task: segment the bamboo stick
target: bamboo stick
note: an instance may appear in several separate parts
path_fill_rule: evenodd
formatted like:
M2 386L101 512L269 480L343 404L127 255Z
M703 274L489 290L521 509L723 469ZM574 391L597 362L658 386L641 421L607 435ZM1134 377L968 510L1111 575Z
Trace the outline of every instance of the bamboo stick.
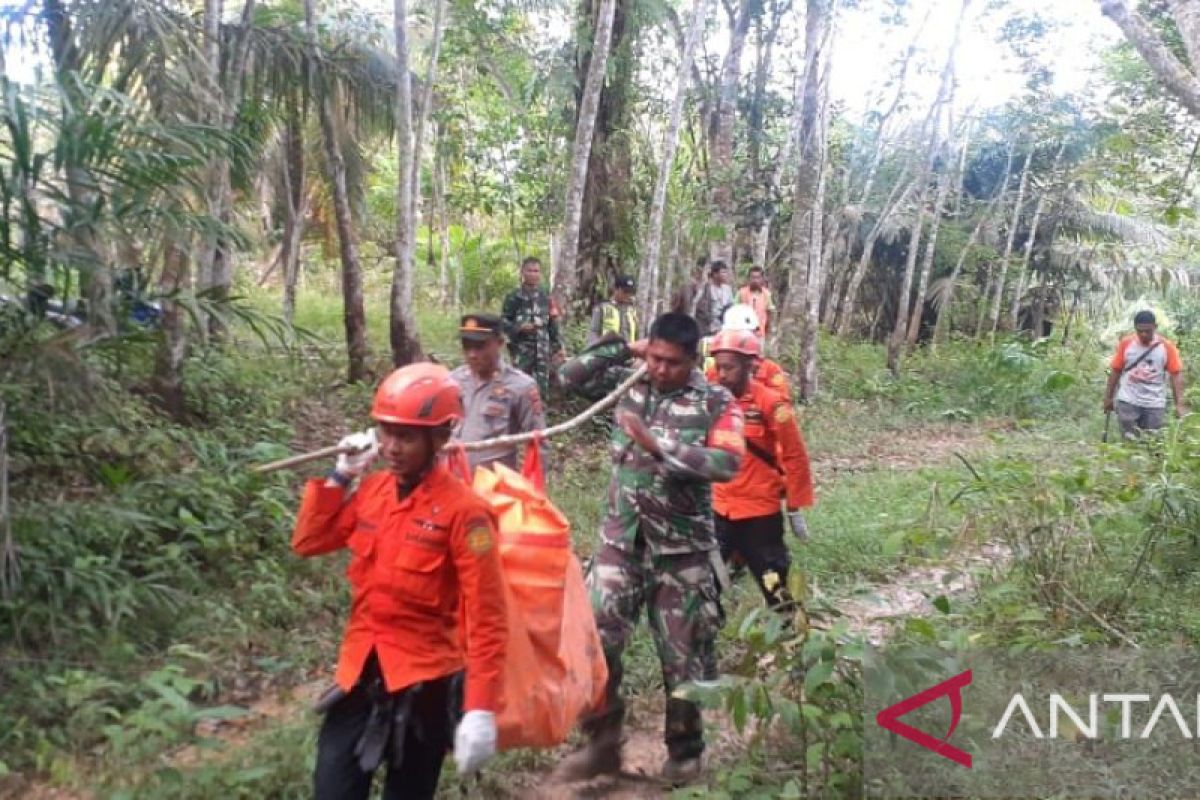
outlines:
M610 408L644 376L647 368L643 364L608 395L571 419L547 429L503 436L474 442L452 442L447 445L447 449L461 447L468 452L491 449L497 447L524 444L538 437L550 438L578 427L592 417ZM355 448L344 448L335 445L252 467L252 473L265 474L284 469L288 469L343 453L355 452Z

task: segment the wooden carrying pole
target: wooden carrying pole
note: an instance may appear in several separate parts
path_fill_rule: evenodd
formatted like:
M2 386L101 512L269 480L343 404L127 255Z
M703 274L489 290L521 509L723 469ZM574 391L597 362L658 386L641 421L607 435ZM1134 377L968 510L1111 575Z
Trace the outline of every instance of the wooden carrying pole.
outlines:
M547 429L503 436L474 442L453 442L446 447L461 447L468 452L523 444L537 437L549 438L574 429L589 419L613 406L646 372L646 366L642 365L608 395L571 419ZM260 475L294 467L335 456L343 452L354 452L355 448L344 448L334 445L253 467L252 471Z

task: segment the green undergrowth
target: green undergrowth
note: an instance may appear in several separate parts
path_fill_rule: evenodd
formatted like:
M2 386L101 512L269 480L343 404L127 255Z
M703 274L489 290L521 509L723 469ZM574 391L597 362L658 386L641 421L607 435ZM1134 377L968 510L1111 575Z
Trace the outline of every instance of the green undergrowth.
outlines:
M1194 646L1200 639L1200 591L1195 580L1200 564L1200 419L1193 414L1161 435L1138 442L1102 446L1090 453L1050 467L1019 461L980 466L964 483L964 503L983 525L996 532L1012 553L1011 563L998 576L983 583L976 602L959 608L952 618L931 620L939 625L925 638L943 638L948 628L969 629L976 644L1017 650L1085 646Z
M57 784L139 797L306 797L317 720L308 713L250 734L239 744L186 765L165 766L161 754L193 741L203 720L237 715L255 695L328 673L344 620L346 598L341 557L301 560L290 554L288 539L302 477L328 467L256 478L246 467L283 455L299 431L321 439L366 423L371 386L344 386L340 309L328 287L314 285L302 292L296 318L319 355L289 356L238 327L236 348L197 350L188 361L189 412L181 423L166 418L146 397L153 341L81 354L48 345L0 384L9 411L14 523L23 581L0 605L0 681L0 772L42 776ZM1084 344L1066 352L1012 343L1004 355L958 343L909 359L899 380L884 371L879 347L822 341L823 389L818 401L804 409L804 425L814 459L856 458L854 470L821 476L820 503L810 514L812 541L804 546L788 535L798 569L813 589L836 596L888 578L910 563L939 559L963 542L972 508L952 501L970 472L952 456L959 449L978 470L1003 463L997 449L1024 460L1084 439L1079 409L1094 407L1098 388ZM608 477L607 428L596 421L553 443L550 495L572 522L576 549L585 560L595 547ZM827 692L828 708L804 704L813 744L827 743L811 753L815 787L848 765L844 717L852 705L821 666L812 690ZM745 578L727 598L728 622L721 641L725 667L736 672L747 653L770 654L756 617L762 598ZM751 754L715 775L709 789L741 797L743 784L790 793L796 774L772 784L758 769L796 756L785 748ZM660 692L657 659L643 626L628 649L626 687L635 700ZM872 464L872 442L905 453L921 437L961 434L970 433L927 463ZM425 347L454 364L456 315L421 309L418 317ZM507 773L544 765L545 754L507 754L490 769L479 790L503 795ZM376 369L386 370L386 305L375 299L367 307ZM839 664L838 641L826 641L794 668L806 674L817 663ZM582 410L583 403L551 397L552 422ZM250 289L245 302L267 315L277 299ZM766 711L758 689L749 688L743 716ZM989 370L977 362L992 363L998 388L985 383ZM386 297L379 284L368 296ZM339 428L325 435L313 425Z

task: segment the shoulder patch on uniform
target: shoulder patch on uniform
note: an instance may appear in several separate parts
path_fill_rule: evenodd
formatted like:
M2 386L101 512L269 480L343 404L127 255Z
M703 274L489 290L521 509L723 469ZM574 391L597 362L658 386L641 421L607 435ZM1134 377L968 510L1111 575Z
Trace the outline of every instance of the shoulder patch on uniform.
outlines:
M780 386L785 383L785 379L783 373L779 372L771 376L767 381L769 385L774 386Z
M781 424L791 421L794 417L793 409L787 403L781 403L776 408L774 412L774 421Z
M493 548L493 534L490 526L485 519L475 518L467 522L466 544L469 551L476 556L484 555Z

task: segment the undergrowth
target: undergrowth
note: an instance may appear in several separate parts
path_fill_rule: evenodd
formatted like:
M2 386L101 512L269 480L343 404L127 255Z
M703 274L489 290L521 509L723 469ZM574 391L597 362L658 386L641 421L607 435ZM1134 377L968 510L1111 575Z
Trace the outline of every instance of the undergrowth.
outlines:
M331 407L344 429L363 424L371 388L341 386L340 317L326 298L302 294L297 320L325 344L301 359L256 347L199 349L188 361L189 416L182 424L160 414L144 393L153 340L129 343L114 353L71 351L48 341L0 380L0 395L9 407L15 522L23 582L0 604L1 678L8 690L0 698L0 772L40 773L65 786L106 786L120 796L239 797L306 796L316 722L309 716L251 737L234 751L188 766L163 766L161 754L195 739L195 727L206 718L230 716L271 685L328 674L346 609L340 558L298 560L287 547L302 474L253 477L246 467L282 455L306 421L298 416L315 401ZM1066 349L1008 341L990 349L957 342L910 358L900 379L885 372L879 347L821 341L823 393L803 416L813 455L854 452L866 439L924 426L994 423L1025 430L1069 422L1097 400L1099 351L1082 343ZM759 719L809 739L766 738L736 763L720 767L704 791L716 796L799 796L796 792L854 792L856 755L856 660L839 633L814 632L800 645L762 618L758 594L741 587L732 594L721 645L729 671L741 678L720 700L741 720ZM959 543L968 513L984 518L986 510L952 502L965 470L943 463L892 471L880 465L829 482L810 518L814 539L807 547L789 539L800 574L821 591L846 591L863 582L884 580L909 559L938 558ZM585 559L594 548L608 473L605 424L596 422L553 444L551 496L573 522L575 547ZM654 649L643 628L626 651L626 689L636 697L661 691ZM454 314L421 315L426 348L455 363ZM487 772L487 792L504 794L506 771L543 767L541 754L507 754ZM386 369L385 314L372 306L371 346ZM581 410L581 404L553 398L552 422ZM249 302L265 313L272 301L251 291Z

